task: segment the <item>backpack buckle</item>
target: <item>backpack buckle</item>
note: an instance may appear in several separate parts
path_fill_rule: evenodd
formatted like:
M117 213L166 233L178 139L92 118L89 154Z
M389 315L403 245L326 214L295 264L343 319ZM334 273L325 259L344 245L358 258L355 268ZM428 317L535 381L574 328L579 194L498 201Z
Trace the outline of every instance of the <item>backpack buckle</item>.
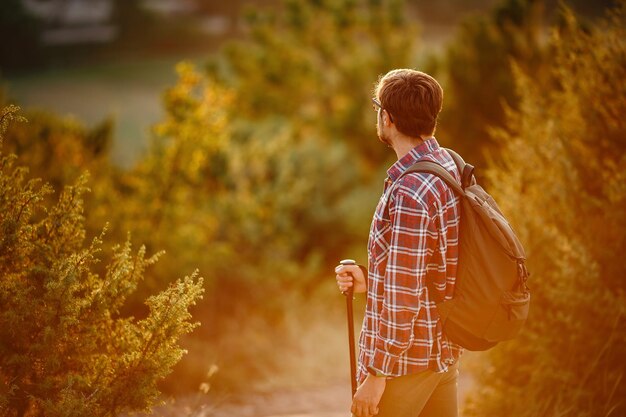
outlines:
M473 173L475 168L470 164L466 163L461 174L461 180L462 188L464 189L471 185L475 182L474 179Z
M517 262L518 275L519 283L519 288L523 290L523 292L527 292L528 290L527 281L530 275L530 274L525 264L523 259L518 259Z

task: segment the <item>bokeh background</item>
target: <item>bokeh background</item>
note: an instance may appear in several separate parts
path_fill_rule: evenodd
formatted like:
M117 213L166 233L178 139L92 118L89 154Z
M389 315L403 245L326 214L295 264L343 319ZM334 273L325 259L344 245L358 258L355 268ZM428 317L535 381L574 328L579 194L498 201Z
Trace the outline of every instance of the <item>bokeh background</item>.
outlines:
M140 400L109 409L120 413L149 408L156 399L176 399L151 415L219 415L217 404L253 402L253 396L288 391L290 396L322 387L349 387L344 298L335 291L333 268L339 259L351 257L365 264L369 222L394 154L378 142L370 99L376 78L393 68L411 67L433 74L445 88L444 108L436 135L441 144L455 149L476 167L479 179L494 196L526 246L533 300L530 319L522 335L485 353L465 355L462 384L463 416L626 416L626 268L623 261L626 225L626 45L624 1L476 0L283 0L245 1L3 0L0 6L0 108L17 103L28 122L14 121L3 136L1 155L17 154L16 164L28 168L27 178L40 178L55 190L41 197L42 204L54 205L65 186L82 187L81 213L58 221L81 224L76 249L101 236L101 247L89 272L105 278L124 240L145 246L148 255L166 251L154 265L148 265L109 316L139 320L152 316L144 301L198 269L205 296L194 305L186 298L193 320L180 312L178 319L201 323L193 332L177 331L168 351L179 341L186 354L154 361L141 384L159 383ZM22 377L11 376L17 353L16 319L9 312L28 308L34 293L16 291L8 277L17 272L7 212L1 217L3 340L0 401L6 415L35 415L46 407L31 400L12 400L19 377L35 385L49 365L34 366L28 333L21 334ZM52 404L71 385L56 378L41 390ZM2 198L5 203L18 190L4 163ZM256 399L255 407L232 409L230 415L270 415ZM53 362L61 369L70 356L59 356ZM80 334L81 311L76 311L75 333ZM357 298L357 330L364 301ZM183 293L198 293L187 280ZM113 345L109 355L129 347ZM76 398L91 399L77 387ZM36 356L44 359L45 339ZM71 415L57 409L44 415ZM36 225L37 214L23 222ZM43 318L33 312L32 323Z

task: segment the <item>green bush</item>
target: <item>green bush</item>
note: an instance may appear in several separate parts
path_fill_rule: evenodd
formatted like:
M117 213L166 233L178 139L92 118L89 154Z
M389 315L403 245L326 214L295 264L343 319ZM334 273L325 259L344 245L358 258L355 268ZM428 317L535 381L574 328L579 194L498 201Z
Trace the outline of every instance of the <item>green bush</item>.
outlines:
M180 337L195 328L187 309L202 296L202 281L193 275L178 281L161 293L146 300L149 313L140 319L120 315L121 309L144 275L145 269L156 261L158 255L146 257L145 247L133 252L130 240L113 248L113 257L106 266L104 274L93 273L102 243L102 235L86 246L82 195L86 192L86 176L80 177L73 186L65 186L56 204L46 204L47 197L54 190L39 179L27 179L28 169L16 165L17 156L0 153L0 415L5 416L109 416L125 411L145 409L157 401L159 394L156 383L167 375L185 352L178 344ZM0 147L9 122L17 118L17 108L10 106L0 111Z
M530 284L533 297L529 321L521 337L496 348L488 356L489 363L478 377L478 390L468 410L470 416L617 416L626 413L626 389L623 382L626 371L624 348L626 341L626 266L621 260L626 243L626 178L623 167L626 162L626 99L623 80L626 76L626 4L622 2L620 8L598 27L582 29L570 13L564 15L564 26L551 38L550 47L554 54L549 80L542 80L520 70L515 73L520 102L519 109L508 114L507 131L496 132L503 145L503 162L489 174L496 197L526 243L531 275Z
M166 114L164 121L155 127L156 138L147 156L131 171L121 176L117 185L95 193L100 216L111 220L112 237L132 229L133 236L153 248L162 248L172 255L162 261L159 268L150 272L135 299L132 311L140 310L138 303L142 293L164 287L177 271L198 267L207 278L208 295L198 309L207 325L188 342L198 348L193 365L185 363L180 366L186 378L178 378L174 389L195 390L215 361L222 370L216 377L216 382L229 387L240 386L250 380L265 384L258 376L288 372L278 355L269 358L262 345L281 335L287 346L303 336L281 333L281 322L292 313L293 301L328 284L328 274L340 254L349 251L356 235L366 239L370 208L361 204L363 191L355 187L359 174L345 144L325 140L314 132L298 133L288 120L281 117L268 117L255 123L233 117L236 93L199 74L191 65L183 63L179 67L180 81L164 95ZM247 337L247 333L264 335L266 342L257 339L258 344L231 344L234 339ZM274 323L262 332L252 328L234 328L233 323L251 325L253 315L260 323ZM259 350L263 351L263 359L259 360Z
M479 167L486 164L486 153L496 154L501 145L491 134L491 129L505 127L505 111L507 107L517 108L518 99L515 94L515 84L511 63L513 59L528 72L541 78L543 69L549 65L549 57L545 54L541 39L544 28L544 17L543 2L539 0L504 0L489 15L471 17L462 23L452 43L446 48L439 72L445 85L446 96L438 130L439 136L464 156L467 161Z
M285 0L281 9L269 12L251 11L247 17L250 36L244 40L229 45L219 59L209 65L210 75L221 83L239 92L234 107L235 117L253 121L268 117L285 117L294 128L294 134L305 136L310 130L324 138L349 144L354 155L366 163L364 171L369 174L372 168L386 159L388 154L384 148L367 140L375 135L375 121L371 116L371 102L372 90L377 77L392 69L413 66L416 60L417 46L417 27L406 18L407 13L403 0L323 0L311 1Z

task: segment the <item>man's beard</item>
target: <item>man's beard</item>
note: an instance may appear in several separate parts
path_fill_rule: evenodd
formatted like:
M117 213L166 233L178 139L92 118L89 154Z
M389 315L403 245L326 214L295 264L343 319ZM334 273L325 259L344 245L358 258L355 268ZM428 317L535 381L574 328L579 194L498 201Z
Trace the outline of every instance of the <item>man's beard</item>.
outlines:
M390 138L382 132L379 126L377 126L377 134L379 141L380 141L386 145L388 146L386 147L392 148L392 146Z

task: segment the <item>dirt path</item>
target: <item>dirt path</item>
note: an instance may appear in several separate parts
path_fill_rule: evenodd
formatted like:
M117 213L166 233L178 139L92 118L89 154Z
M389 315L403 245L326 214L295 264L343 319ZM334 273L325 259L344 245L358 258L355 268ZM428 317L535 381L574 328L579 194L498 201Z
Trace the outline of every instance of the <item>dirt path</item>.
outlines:
M268 393L256 393L245 396L240 394L231 396L215 397L206 396L200 397L189 397L154 409L150 417L349 417L350 399L350 386L346 380L320 387L294 390L279 390ZM470 375L461 373L459 381L459 399L462 404L473 382Z
M242 394L227 396L198 396L183 398L154 409L150 417L312 417L345 417L350 406L350 385L339 381L338 383L322 387L293 390L280 390L269 393L254 393L246 396Z
M269 394L259 394L246 398L237 398L216 407L209 415L215 417L325 417L344 417L349 414L345 411L350 409L350 389L349 384L339 383L328 386L295 391L280 391Z

